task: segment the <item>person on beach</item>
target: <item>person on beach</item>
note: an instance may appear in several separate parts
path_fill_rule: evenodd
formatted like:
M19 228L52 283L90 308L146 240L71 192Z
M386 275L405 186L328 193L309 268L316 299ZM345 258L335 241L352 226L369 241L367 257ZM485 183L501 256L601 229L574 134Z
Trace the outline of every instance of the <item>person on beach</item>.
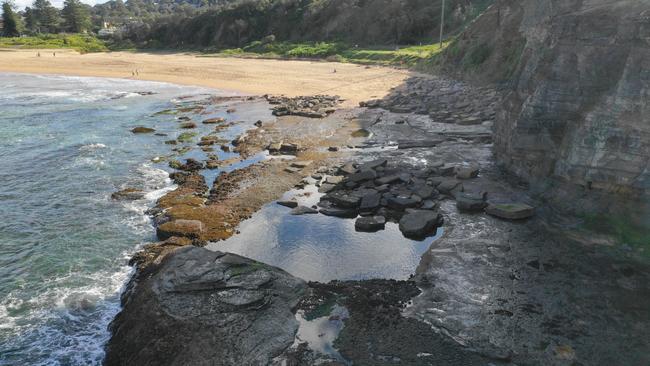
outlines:
M56 52L53 52L53 57L56 57Z

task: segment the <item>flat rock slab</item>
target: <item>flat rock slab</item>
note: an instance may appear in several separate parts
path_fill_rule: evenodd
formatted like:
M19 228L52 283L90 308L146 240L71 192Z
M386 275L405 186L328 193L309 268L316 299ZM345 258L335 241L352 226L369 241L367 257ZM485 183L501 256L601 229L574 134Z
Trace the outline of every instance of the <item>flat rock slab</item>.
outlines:
M534 215L534 207L528 205L523 203L504 203L500 204L489 204L485 210L489 214L500 218L512 220L517 220L529 218Z
M355 230L362 232L374 232L385 229L386 220L384 216L370 216L368 217L362 217L358 218L355 222Z
M295 161L290 164L291 167L300 168L304 168L312 164L312 161Z
M157 227L157 235L160 240L165 240L174 236L192 238L198 238L204 230L204 226L202 222L198 220L189 220L179 219L177 220L169 221Z
M399 222L399 229L405 237L418 240L426 237L435 232L436 228L442 224L442 215L436 211L424 210L411 210L404 215Z
M125 294L124 308L111 324L112 336L106 347L105 365L269 365L272 359L293 343L298 324L292 311L307 290L305 282L279 269L236 255L189 246L171 252L156 266L147 268L147 276L136 276L137 285L131 284L130 291Z

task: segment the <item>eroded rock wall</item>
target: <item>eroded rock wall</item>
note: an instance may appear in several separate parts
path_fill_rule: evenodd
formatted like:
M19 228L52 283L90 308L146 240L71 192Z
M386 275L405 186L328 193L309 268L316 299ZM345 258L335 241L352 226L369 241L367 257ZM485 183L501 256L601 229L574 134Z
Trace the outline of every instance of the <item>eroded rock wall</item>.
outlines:
M503 83L507 92L495 125L495 152L498 161L511 172L522 178L560 204L570 206L566 199L586 199L583 208L605 211L625 201L647 205L650 180L650 0L527 0L519 1L507 0L497 2L462 35L457 45L445 55L445 66L483 81Z

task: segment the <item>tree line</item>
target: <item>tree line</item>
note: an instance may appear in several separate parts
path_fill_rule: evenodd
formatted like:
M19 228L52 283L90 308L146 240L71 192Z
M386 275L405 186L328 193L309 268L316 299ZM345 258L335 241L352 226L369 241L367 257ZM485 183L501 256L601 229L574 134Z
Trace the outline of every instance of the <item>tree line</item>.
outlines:
M24 11L17 13L15 10L15 5L9 0L7 0L2 3L3 36L14 37L24 33L33 34L66 32L75 33L81 33L91 30L91 7L77 0L65 0L61 11L55 7L47 0L34 0L31 7L26 7Z
M28 33L80 32L99 29L104 22L119 26L121 30L118 37L129 40L141 47L174 48L216 48L239 47L272 35L277 41L333 41L364 45L387 45L431 43L437 39L440 26L441 0L126 0L113 0L91 7L76 0L66 0L64 7L60 12L47 0L34 0L33 4L16 17L24 20L23 29ZM444 28L451 34L482 12L493 0L446 0L447 8Z

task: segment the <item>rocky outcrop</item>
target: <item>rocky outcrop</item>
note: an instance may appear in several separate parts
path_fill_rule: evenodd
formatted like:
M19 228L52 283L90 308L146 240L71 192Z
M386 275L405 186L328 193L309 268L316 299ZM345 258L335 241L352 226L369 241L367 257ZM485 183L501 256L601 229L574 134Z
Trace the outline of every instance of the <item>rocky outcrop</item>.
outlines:
M629 0L620 1L504 0L496 3L461 36L458 43L450 48L444 57L445 66L466 75L470 74L483 81L503 81L508 85L503 107L496 116L495 150L498 161L511 172L529 182L533 187L546 192L559 205L584 211L595 209L602 211L618 206L637 207L647 201L650 184L650 106L648 102L650 90L650 7L647 1ZM632 202L620 204L625 197L632 197ZM583 197L584 205L575 203Z
M174 250L160 262L139 270L131 285L138 291L127 291L123 299L124 308L111 324L112 337L107 346L105 365L266 365L293 343L298 324L292 311L306 291L306 283L279 269L232 254L211 251L191 246Z

